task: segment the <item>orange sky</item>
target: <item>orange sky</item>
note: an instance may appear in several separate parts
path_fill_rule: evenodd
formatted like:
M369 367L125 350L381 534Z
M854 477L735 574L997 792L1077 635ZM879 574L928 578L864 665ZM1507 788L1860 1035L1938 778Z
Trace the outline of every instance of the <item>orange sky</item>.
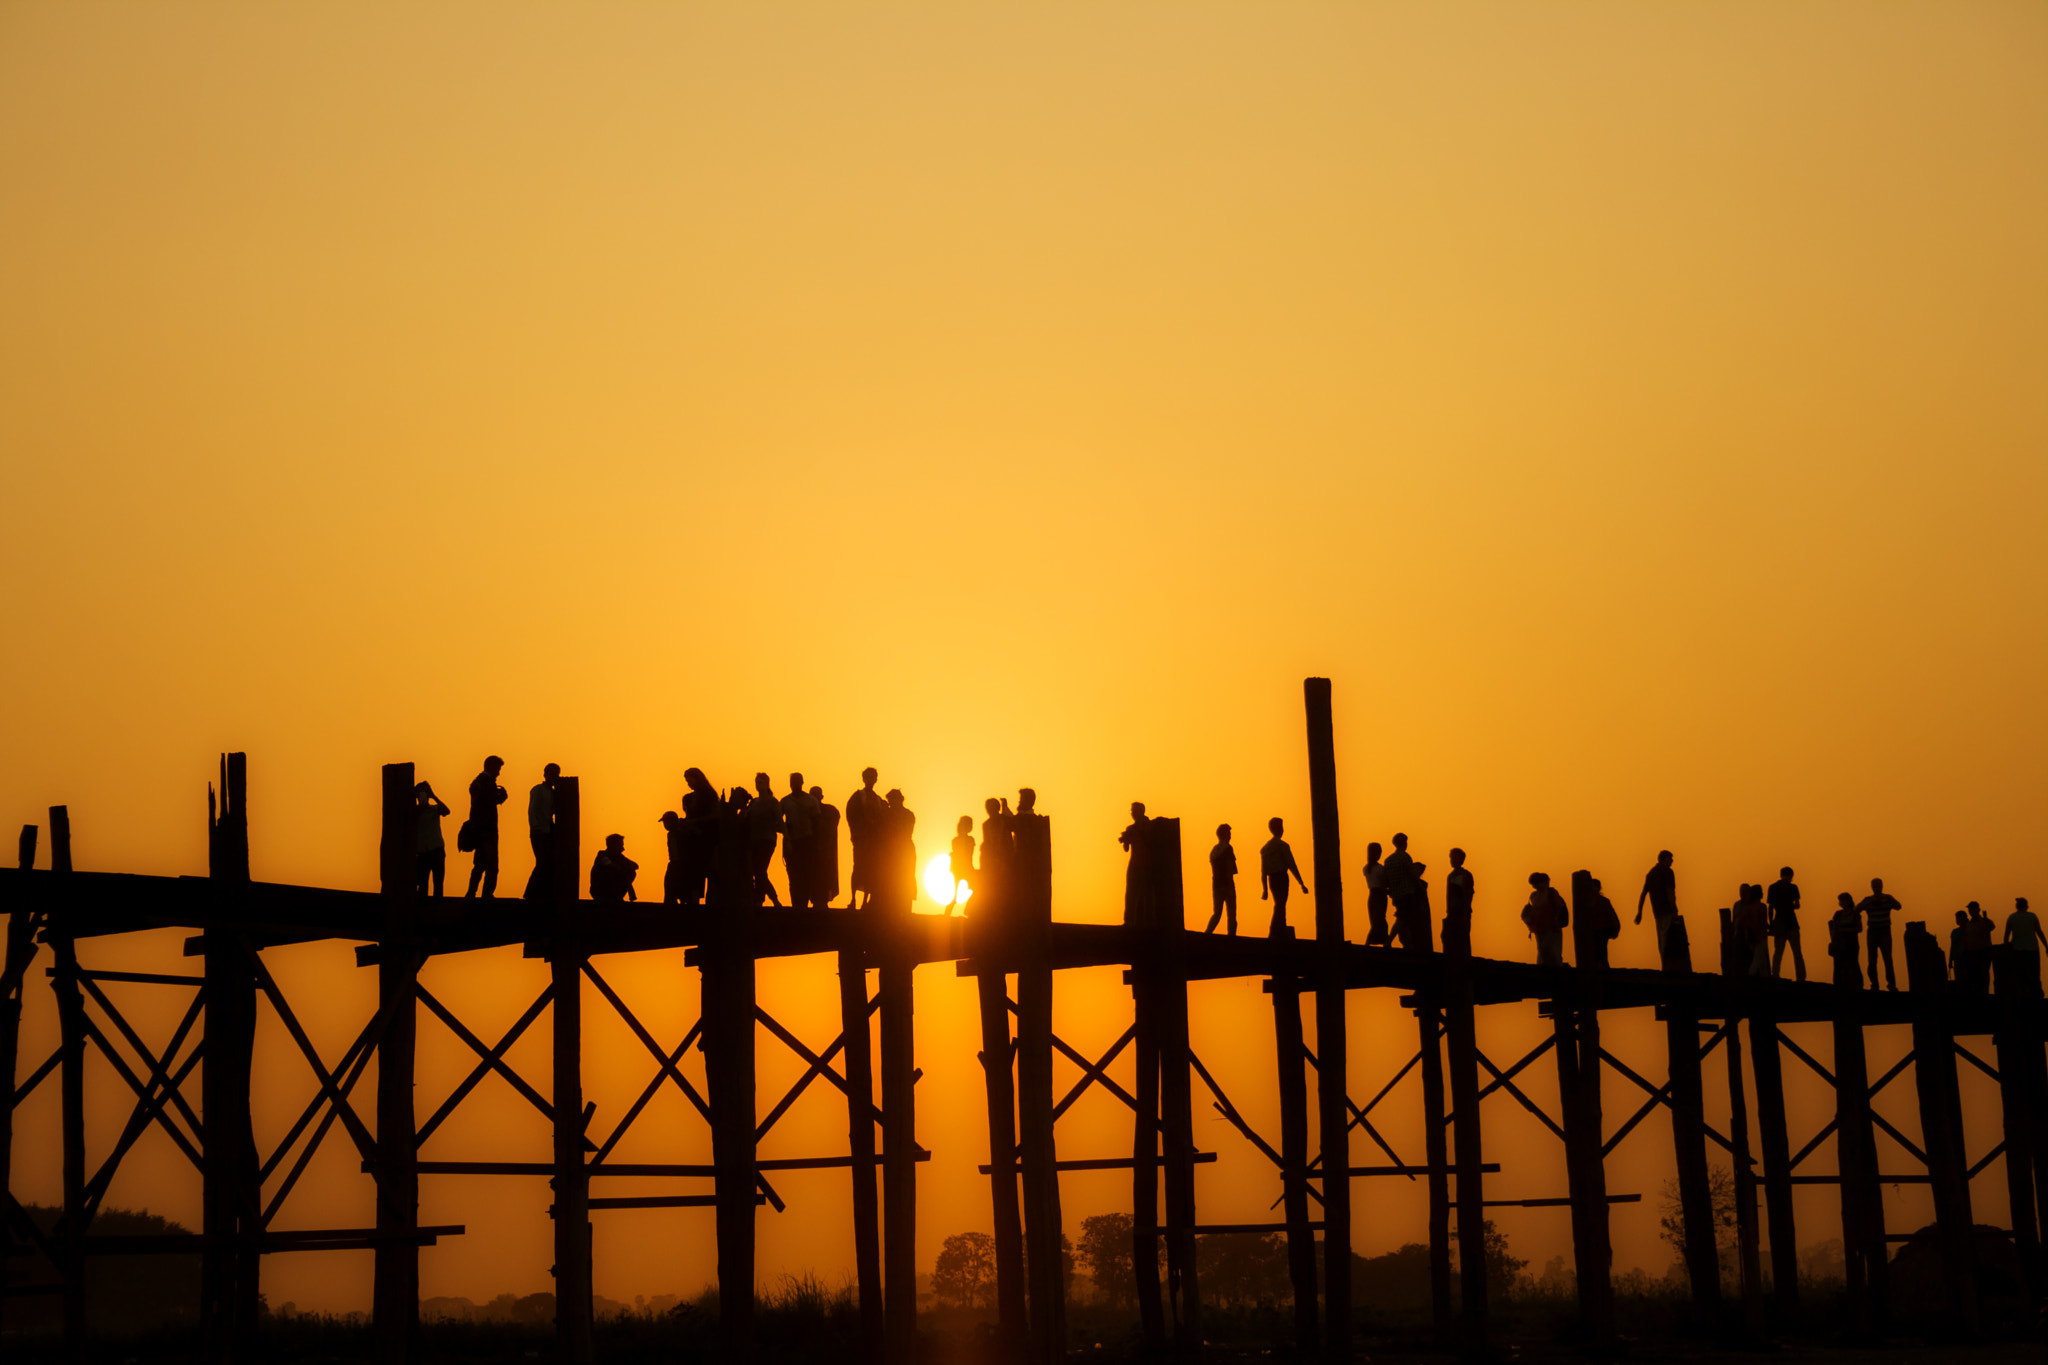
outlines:
M842 798L867 762L909 793L926 850L986 794L1031 783L1054 818L1060 915L1115 917L1122 808L1135 796L1199 829L1287 815L1308 854L1300 678L1333 677L1349 863L1398 826L1438 869L1451 842L1472 850L1483 953L1525 955L1514 890L1528 870L1588 867L1630 892L1658 846L1678 850L1683 905L1704 912L1789 860L1814 901L1880 872L1917 919L2043 887L2042 515L2048 496L2048 17L2031 5L537 6L9 5L0 22L0 430L12 647L0 687L0 819L70 804L82 868L203 871L203 785L221 748L250 752L256 876L361 888L375 879L377 764L406 758L451 793L495 750L520 788L550 759L582 777L589 834L620 830L647 863L688 763L724 782L800 767ZM939 968L920 972L927 1243L985 1220L968 988ZM429 1294L547 1288L543 1189L441 1182L422 1212L473 1234L425 1258ZM598 1231L599 1293L691 1291L711 1270L708 1212L610 1214ZM1265 1114L1263 998L1243 984L1198 987L1197 1045L1249 1114ZM794 1212L763 1218L762 1272L845 1269L843 1181L780 1181ZM340 948L275 955L330 1053L354 1034L374 991ZM1664 1268L1653 1226L1669 1131L1652 1121L1616 1155L1618 1261ZM516 952L427 969L494 1037L540 986ZM1204 1119L1203 1214L1252 1218L1277 1190L1248 1146ZM365 1306L369 1258L298 1256L266 1268L272 1303ZM695 1009L679 956L600 965L676 1037ZM1369 1095L1413 1045L1392 1001L1356 1001L1353 1091ZM544 1131L493 1098L427 1155L543 1154ZM113 1197L196 1221L197 1185L152 1137ZM1114 972L1062 981L1061 1032L1098 1051L1125 1018ZM819 1042L828 966L800 961L763 971L772 1005ZM299 1225L366 1222L369 1190L337 1147ZM1361 1251L1418 1236L1421 1195L1362 1186ZM54 1094L25 1116L18 1194L55 1194ZM627 1037L592 1047L592 1096L615 1116L644 1076ZM775 1155L836 1147L844 1126L822 1092L794 1111ZM1077 1156L1128 1144L1118 1113L1083 1106L1061 1140ZM1565 1248L1562 1213L1502 1216L1523 1254ZM465 1065L424 1025L423 1115ZM1068 1181L1069 1222L1129 1199L1113 1176ZM169 936L90 948L93 965L167 964ZM1562 1192L1546 1151L1499 1178L1504 1195ZM709 1151L671 1108L645 1153ZM1482 1025L1497 1055L1534 1029L1532 1007ZM1824 1235L1833 1204L1802 1198L1802 1241ZM1617 960L1648 965L1648 934L1625 937Z

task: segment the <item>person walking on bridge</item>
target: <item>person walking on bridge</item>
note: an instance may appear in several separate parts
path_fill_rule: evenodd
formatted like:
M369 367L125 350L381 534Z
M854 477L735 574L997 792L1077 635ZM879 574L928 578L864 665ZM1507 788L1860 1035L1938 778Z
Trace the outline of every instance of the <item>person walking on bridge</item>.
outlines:
M1269 938L1292 937L1292 932L1286 922L1286 908L1290 893L1289 875L1306 895L1309 890L1301 875L1295 856L1283 837L1284 825L1282 817L1271 817L1268 823L1272 837L1261 847L1261 899L1272 899L1274 907L1269 930Z
M458 833L458 847L473 852L473 864L465 899L480 896L493 899L499 871L499 849L498 808L507 798L507 791L496 781L505 761L500 756L492 755L485 760L482 771L469 785L470 809L468 817Z
M1212 913L1204 933L1214 933L1227 911L1227 936L1235 937L1237 928L1237 904L1236 881L1238 866L1235 850L1231 842L1232 826L1224 822L1216 828L1217 841L1209 855L1212 878Z
M1652 913L1661 966L1665 955L1670 926L1678 913L1675 890L1675 876L1671 850L1659 851L1656 862L1646 875L1634 921L1638 926L1642 923L1644 906L1647 901Z

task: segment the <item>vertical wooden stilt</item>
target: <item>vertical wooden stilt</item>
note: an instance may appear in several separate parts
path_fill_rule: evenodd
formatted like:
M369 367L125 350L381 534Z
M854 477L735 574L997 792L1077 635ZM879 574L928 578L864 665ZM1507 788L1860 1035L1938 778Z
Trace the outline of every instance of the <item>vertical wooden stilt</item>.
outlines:
M983 1066L990 1153L992 1218L996 1268L998 1325L1005 1344L1022 1341L1027 1327L1021 1206L1019 1202L1012 1038L1005 977L998 961L984 959L982 975L977 978L982 1041L980 1057Z
M1869 1099L1869 1082L1860 993L1841 988L1842 1005L1833 1023L1838 1122L1836 1147L1841 1183L1842 1222L1845 1253L1845 1289L1849 1300L1853 1333L1867 1337L1887 1320L1888 1269L1882 1191L1879 1183Z
M1604 1070L1599 1009L1607 959L1605 927L1595 915L1591 873L1581 870L1572 876L1574 950L1577 968L1572 977L1570 1000L1557 1002L1558 1017L1570 1016L1569 1027L1558 1030L1556 1046L1565 1129L1579 1300L1582 1322L1592 1342L1603 1347L1614 1340L1614 1316L1611 1277L1611 1237L1604 1166L1602 1084Z
M0 979L0 1064L6 1091L0 1094L0 1196L11 1189L11 1160L13 1141L14 1094L17 1082L20 1025L27 974L37 952L36 937L40 917L25 909L16 909L8 915L4 977ZM18 842L18 868L25 873L35 866L39 826L23 825ZM0 1327L5 1325L6 1298L0 1295Z
M1484 1248L1484 1210L1482 1120L1477 1058L1475 996L1468 939L1446 939L1446 1037L1450 1060L1450 1090L1455 1119L1453 1137L1457 1177L1457 1237L1462 1248ZM1460 1256L1460 1345L1467 1357L1479 1357L1486 1349L1488 1297L1484 1256L1475 1251Z
M1048 945L1051 917L1051 858L1049 818L1034 812L1014 818L1014 849L1006 911L1018 956L1017 1072L1019 1141L1025 1227L1025 1266L1032 1349L1035 1360L1053 1362L1065 1359L1066 1321L1063 1224L1054 1127L1052 1022L1054 979Z
M261 1230L258 1176L250 1116L250 1090L255 1014L255 983L247 939L237 925L245 913L249 876L249 832L246 808L246 756L234 753L223 756L219 799L210 824L209 875L215 914L222 922L204 932L205 1059L202 1070L203 1170L203 1230L211 1242L202 1259L202 1319L213 1358L224 1363L252 1359L260 1285L260 1254L250 1242Z
M63 1280L63 1331L67 1355L74 1360L82 1359L86 1350L85 1199L84 1069L86 1036L84 1008L79 983L75 941L68 932L69 908L60 902L51 914L51 941L55 963L54 985L60 1028L61 1173L64 1208L62 1237L57 1241ZM52 873L66 877L72 870L68 807L54 806L48 809L52 836Z
M1697 1325L1703 1332L1720 1326L1722 1303L1718 1250L1705 1145L1704 1102L1698 1013L1687 989L1679 991L1665 1010L1667 1062L1676 1174L1680 1201L1684 1254ZM1664 971L1689 979L1692 972L1689 945L1682 916L1668 928L1664 956Z
M884 1316L881 1265L881 1243L876 1161L873 1070L865 960L859 946L842 949L839 955L839 983L846 1074L856 1274L863 1333L870 1365L882 1365L884 1344Z
M2016 1248L2029 1293L2038 1299L2048 1285L2048 1275L2044 1275L2036 1188L2037 1132L2042 1118L2033 1070L2042 1059L2042 1044L2031 1023L2027 997L2015 988L2008 962L2019 949L2003 948L1993 958L1997 964L1996 1035L2009 1214Z
M891 1361L911 1360L916 1330L916 1173L913 963L901 939L902 927L891 924L881 970L881 1031L884 1128L884 1229L886 1358Z
M1935 1206L1949 1323L1956 1334L1973 1338L1979 1331L1973 1221L1952 1025L1946 1009L1947 970L1943 948L1923 924L1911 923L1903 935L1913 1013L1914 1070L1927 1163Z
M1790 1324L1798 1306L1798 1259L1789 1144L1783 1086L1780 1043L1777 1025L1768 1014L1761 1011L1750 1019L1750 1045L1757 1097L1759 1138L1763 1166L1772 1281L1772 1305L1780 1325Z
M580 786L578 778L563 775L556 780L554 806L551 970L553 1041L554 1235L557 1351L567 1365L589 1365L594 1359L593 1321L592 1240L589 1218L589 1176L583 1152L587 1122L581 1075L582 972L586 954L580 931Z
M1764 1329L1757 1216L1756 1183L1749 1136L1748 1110L1743 1072L1740 1015L1731 1010L1725 1053L1727 1061L1731 1114L1729 1138L1733 1151L1735 1207L1743 1330L1752 1339L1760 1338Z
M380 1239L375 1252L373 1318L380 1359L388 1365L405 1365L417 1356L420 1247L409 1239L418 1227L418 1177L414 1085L418 956L414 916L418 818L412 764L386 764L382 771L381 888L385 903L384 937L378 965L380 1011L386 1020L378 1047L376 1225Z
M1305 1052L1298 981L1290 978L1275 978L1269 985L1273 1000L1280 1118L1284 1218L1289 1226L1286 1234L1297 1353L1304 1356L1315 1355L1320 1343L1315 1235L1306 1225L1310 1222L1308 1168L1309 1120Z
M1330 680L1310 677L1304 684L1310 786L1317 941L1328 949L1317 982L1318 1115L1324 1179L1325 1359L1344 1363L1350 1360L1352 1227L1349 1142L1347 992L1341 947L1345 941L1343 868Z
M1135 1085L1133 1093L1138 1102L1133 1121L1133 1272L1143 1338L1154 1350L1162 1346L1166 1337L1159 1268L1158 1124L1159 1060L1154 972L1149 963L1133 965L1132 982L1134 1023ZM1150 949L1141 951L1137 956L1150 957Z
M1449 1156L1445 1116L1445 1085L1438 1009L1433 1001L1416 1008L1421 1060L1421 1076L1429 1211L1428 1216L1431 1295L1435 1329L1440 1347L1449 1347L1454 1339L1455 1320L1452 1296Z
M1150 826L1159 973L1155 986L1162 1152L1164 1172L1168 1278L1175 1345L1192 1353L1202 1342L1196 1239L1196 1205L1187 976L1183 953L1185 910L1181 868L1181 830L1178 818L1154 818Z

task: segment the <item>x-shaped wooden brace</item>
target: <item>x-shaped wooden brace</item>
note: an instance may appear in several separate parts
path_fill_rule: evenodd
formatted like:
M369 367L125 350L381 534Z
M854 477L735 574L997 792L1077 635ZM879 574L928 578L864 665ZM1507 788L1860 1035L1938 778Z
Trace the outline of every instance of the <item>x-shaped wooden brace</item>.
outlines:
M453 1104L488 1071L496 1071L552 1124L554 1120L554 1108L540 1093L503 1060L503 1053L553 996L551 986L495 1049L487 1046L423 985L415 983L416 995L452 1032L481 1058L477 1073L467 1080L454 1100L442 1107L452 1111ZM587 1150L594 1146L586 1136L583 1143ZM446 1116L437 1113L436 1123ZM423 1141L426 1134L422 1132L418 1137Z
M1049 1036L1053 1048L1082 1070L1083 1075L1055 1107L1053 1117L1055 1121L1076 1103L1090 1086L1099 1084L1115 1096L1136 1114L1140 1108L1137 1098L1106 1074L1106 1069L1135 1038L1135 1025L1131 1025L1098 1060L1093 1062L1054 1033ZM1005 996L1005 1004L1010 1014L1020 1013L1017 1004Z
M1189 1060L1194 1070L1210 1090L1214 1098L1213 1107L1267 1158L1284 1176L1286 1167L1283 1157L1252 1128L1224 1093L1213 1076L1190 1049ZM1323 1202L1323 1195L1311 1186L1305 1190L1318 1204ZM1275 1206L1285 1198L1285 1192L1274 1202Z
M168 1098L196 1133L203 1132L196 1116L184 1102L179 1088L203 1055L203 1041L195 1045L174 1073L170 1069L203 1011L204 992L197 992L160 1059L147 1047L92 979L81 974L80 985L96 1000L141 1059L149 1074L147 1082L139 1086L132 1073L115 1057L103 1034L88 1019L88 1033L137 1093L137 1102L116 1144L86 1186L83 1218L90 1225L120 1162L153 1121L160 1124L177 1139L185 1137L164 1109ZM180 1147L191 1158L196 1150L181 1140Z
M1345 1104L1352 1116L1346 1127L1347 1139L1352 1130L1361 1126L1395 1165L1406 1165L1387 1141L1369 1121L1367 1115L1422 1058L1419 1050L1362 1110L1345 1094ZM1314 1052L1304 1046L1303 1052L1310 1065L1320 1073L1320 1064ZM1313 1174L1323 1166L1321 1153L1309 1163L1308 1171Z
M1600 1055L1607 1065L1645 1091L1650 1098L1603 1144L1601 1155L1605 1157L1660 1104L1670 1106L1671 1086L1669 1080L1661 1087L1655 1086L1602 1047ZM1725 1150L1733 1154L1732 1142L1702 1120L1703 1132ZM1726 1036L1726 1029L1718 1029L1700 1050L1699 1055L1702 1062Z
M318 1115L319 1124L262 1214L262 1226L268 1227L303 1174L336 1119L338 1111L323 1088L309 1103L270 1157L259 1169L259 1183L267 1181L309 1123ZM336 1066L334 1074L342 1077L340 1093L344 1098L351 1093L366 1069L386 1028L389 1016L382 1008L365 1026Z

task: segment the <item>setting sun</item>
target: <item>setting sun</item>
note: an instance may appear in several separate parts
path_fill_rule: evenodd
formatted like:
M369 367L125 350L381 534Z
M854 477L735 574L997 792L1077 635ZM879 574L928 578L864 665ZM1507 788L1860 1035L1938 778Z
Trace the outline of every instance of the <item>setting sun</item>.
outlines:
M925 866L923 879L925 892L934 902L942 906L955 904L955 889L950 854L939 854L932 857ZM958 888L957 904L964 906L971 897L971 889L964 884Z

